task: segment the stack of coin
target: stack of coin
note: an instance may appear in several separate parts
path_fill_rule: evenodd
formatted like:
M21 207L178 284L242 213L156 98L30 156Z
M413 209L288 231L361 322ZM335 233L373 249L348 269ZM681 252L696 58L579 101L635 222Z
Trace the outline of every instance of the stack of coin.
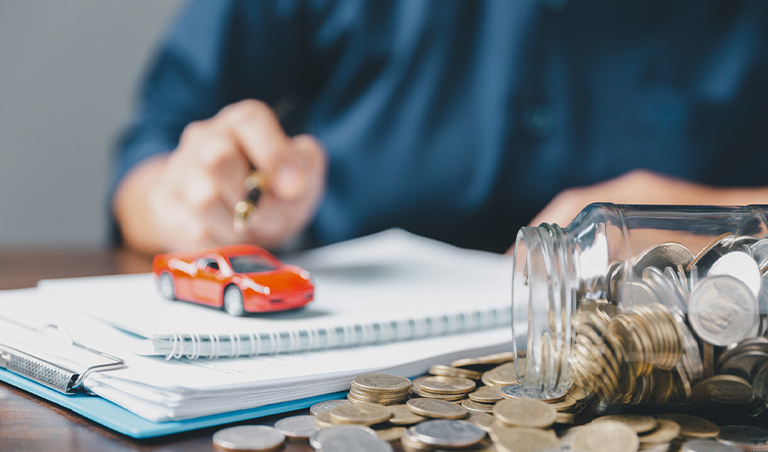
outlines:
M438 399L446 401L460 401L468 396L466 395L476 389L476 383L468 378L458 377L434 376L426 376L414 380L412 388L412 393L416 396L427 398Z
M350 391L347 397L350 402L355 403L359 403L364 402L385 405L403 404L407 399L413 383L407 378L393 375L379 374L360 375L352 381Z

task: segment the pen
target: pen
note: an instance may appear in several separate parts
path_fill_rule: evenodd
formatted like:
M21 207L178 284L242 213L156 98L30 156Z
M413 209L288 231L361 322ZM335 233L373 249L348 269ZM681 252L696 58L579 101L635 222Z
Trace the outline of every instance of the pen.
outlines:
M266 188L266 178L264 174L258 170L253 170L244 181L244 186L247 192L244 200L240 201L235 205L234 212L234 219L233 224L236 232L243 232L249 227L249 220L255 208L262 193Z

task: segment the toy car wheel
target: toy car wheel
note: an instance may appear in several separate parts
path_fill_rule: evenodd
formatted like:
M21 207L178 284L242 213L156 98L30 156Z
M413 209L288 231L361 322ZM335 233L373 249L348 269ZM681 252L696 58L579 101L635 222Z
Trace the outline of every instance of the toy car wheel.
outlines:
M160 293L168 300L175 300L175 291L174 282L172 277L169 273L165 272L160 275L158 283Z
M243 302L243 296L238 287L232 285L225 288L223 303L224 310L229 314L233 316L241 316L245 314Z

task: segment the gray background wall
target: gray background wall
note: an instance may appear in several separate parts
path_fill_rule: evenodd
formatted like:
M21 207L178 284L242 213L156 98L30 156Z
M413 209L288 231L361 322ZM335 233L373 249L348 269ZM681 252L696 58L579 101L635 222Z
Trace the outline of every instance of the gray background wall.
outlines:
M96 247L108 243L106 204L111 149L121 127L127 119L136 91L137 82L156 45L181 5L180 0L0 0L0 248L19 246Z

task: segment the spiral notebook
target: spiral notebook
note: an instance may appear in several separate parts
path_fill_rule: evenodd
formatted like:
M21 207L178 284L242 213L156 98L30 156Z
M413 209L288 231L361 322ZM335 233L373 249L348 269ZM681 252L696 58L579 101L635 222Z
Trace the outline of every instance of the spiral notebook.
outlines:
M404 341L509 327L511 320L510 288L511 284L511 258L502 255L458 248L399 230L388 231L282 258L284 262L299 265L310 272L316 287L315 300L300 310L233 318L220 310L184 302L166 300L159 294L152 274L42 281L37 287L40 291L87 315L139 339L133 353L164 356L168 359L184 359L257 356L321 350Z

